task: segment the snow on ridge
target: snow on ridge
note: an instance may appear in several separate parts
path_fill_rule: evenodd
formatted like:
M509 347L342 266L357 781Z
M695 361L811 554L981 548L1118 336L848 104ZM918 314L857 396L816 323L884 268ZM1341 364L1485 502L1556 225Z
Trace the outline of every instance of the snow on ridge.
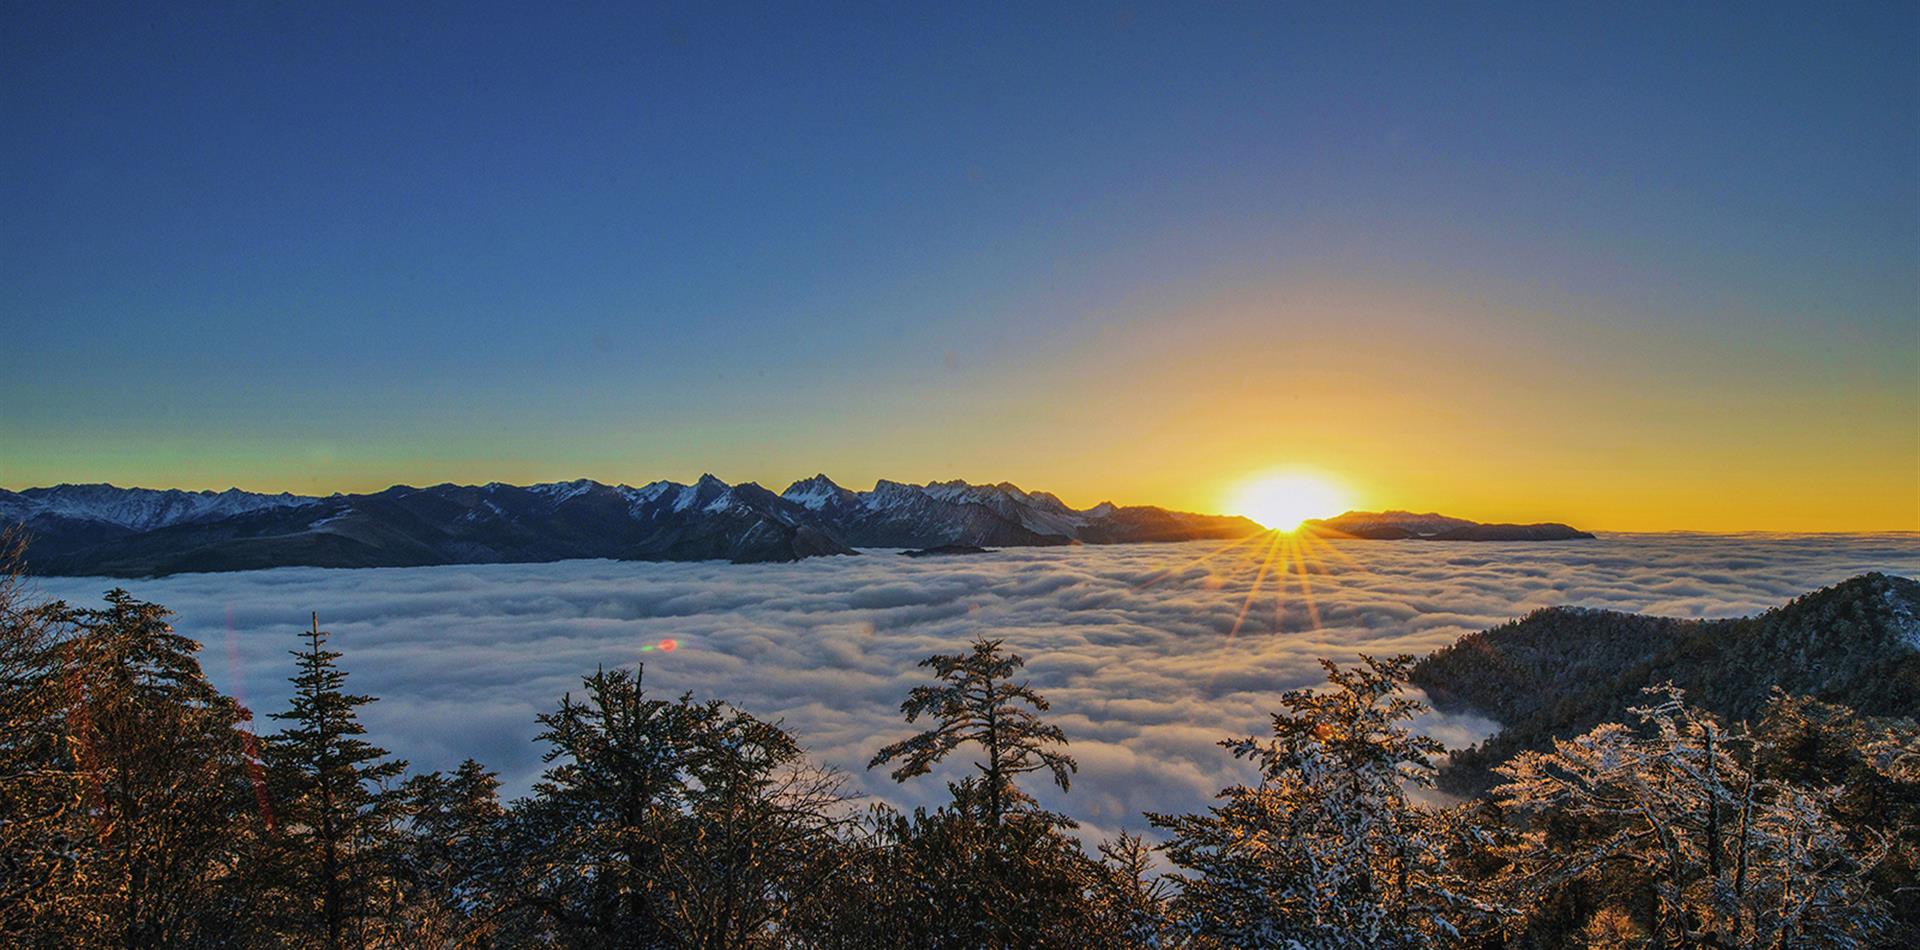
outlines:
M817 474L811 478L796 482L783 492L780 497L810 510L818 511L824 509L827 505L843 496L853 496L858 503L858 496L846 490L823 474Z
M175 489L120 488L109 484L64 484L47 488L32 488L0 497L0 514L8 520L26 521L41 516L111 524L140 532L176 524L227 517L259 510L305 506L318 503L317 498L286 493L274 494L252 493L233 488L218 492L207 490L192 492Z
M590 479L582 478L571 481L536 484L527 487L529 492L546 496L556 505L588 492L599 484Z
M312 521L307 526L309 530L318 529L342 519L353 513L352 508L346 508Z
M1909 647L1920 653L1920 617L1916 617L1911 608L1911 604L1901 597L1893 585L1887 584L1881 589L1881 595L1894 619L1894 625L1902 640Z
M980 486L958 479L917 484L880 479L866 492L844 488L822 473L796 482L777 496L801 509L830 517L877 515L918 519L939 518L945 506L979 506L1039 534L1075 537L1086 527L1116 511L1109 502L1085 511L1076 510L1045 491L1028 492L1008 482ZM269 495L238 490L189 492L180 490L124 489L104 483L0 491L0 523L53 519L101 522L140 532L187 522L211 521L262 510L318 504L329 499L289 494ZM628 517L640 519L669 512L721 511L758 505L709 473L689 485L661 479L636 488L623 484L612 487L625 501ZM591 478L519 486L494 481L478 487L480 496L505 499L511 492L524 491L555 507L603 486ZM447 484L425 490L394 486L401 494L463 487ZM474 518L502 516L488 507L474 510ZM779 516L786 521L801 516L789 508ZM347 497L335 492L333 502Z
M684 486L679 489L672 507L675 512L686 510L692 506L697 499L698 491L697 486Z
M830 491L822 490L811 490L802 492L789 492L781 496L809 510L820 510L835 496Z
M630 516L637 516L644 507L660 498L670 490L676 487L675 483L665 480L659 480L637 488L625 485L618 486L616 489L627 501Z

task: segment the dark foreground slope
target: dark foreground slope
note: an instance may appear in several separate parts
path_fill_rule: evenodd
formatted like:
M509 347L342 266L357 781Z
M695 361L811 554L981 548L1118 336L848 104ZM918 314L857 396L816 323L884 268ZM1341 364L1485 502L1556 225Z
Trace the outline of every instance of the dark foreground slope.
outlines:
M1440 709L1470 709L1498 720L1505 728L1477 748L1456 753L1442 783L1454 792L1483 791L1491 777L1487 769L1524 749L1538 749L1607 721L1629 721L1625 709L1642 703L1642 688L1670 681L1684 689L1692 702L1734 721L1755 717L1775 689L1843 704L1869 716L1920 716L1920 582L1874 572L1808 594L1758 616L1723 620L1690 620L1567 607L1539 610L1520 620L1467 636L1420 662L1411 676Z

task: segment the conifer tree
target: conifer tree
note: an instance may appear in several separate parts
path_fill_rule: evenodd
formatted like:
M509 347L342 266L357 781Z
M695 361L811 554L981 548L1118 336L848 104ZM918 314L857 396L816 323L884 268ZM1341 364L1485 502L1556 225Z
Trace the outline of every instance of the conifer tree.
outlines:
M1258 785L1229 787L1208 815L1148 815L1151 822L1173 833L1165 851L1184 871L1177 880L1182 892L1173 903L1176 925L1199 938L1203 946L1260 947L1417 947L1445 945L1458 937L1468 919L1495 916L1496 909L1471 896L1462 875L1445 858L1450 842L1444 815L1411 802L1406 788L1431 786L1439 744L1404 725L1424 707L1400 694L1412 659L1404 656L1384 661L1362 656L1362 666L1345 669L1323 660L1332 690L1289 690L1279 699L1286 711L1272 715L1272 736L1222 741L1236 757L1250 760L1261 773Z
M974 764L979 773L977 784L964 782L956 790L990 827L999 827L1010 810L1033 808L1033 799L1014 782L1021 775L1045 770L1062 791L1068 790L1072 773L1078 768L1072 757L1057 749L1067 743L1062 731L1034 714L1048 710L1050 704L1024 681L1013 681L1025 662L1021 656L1002 652L1002 639L978 639L969 653L932 655L918 664L934 671L938 684L914 687L900 708L910 724L925 715L934 721L930 729L882 748L869 762L869 769L897 760L901 763L890 773L896 782L924 774L964 744L975 744L983 758Z
M1531 819L1532 828L1506 851L1513 862L1508 877L1536 908L1548 906L1569 888L1600 893L1604 904L1593 912L1588 927L1641 933L1660 945L1876 947L1891 923L1886 903L1873 893L1869 875L1887 855L1887 837L1868 828L1851 835L1835 818L1838 788L1821 781L1810 785L1762 769L1768 757L1744 727L1727 728L1711 715L1687 704L1681 691L1668 684L1648 689L1649 703L1631 710L1639 727L1608 722L1580 736L1555 741L1551 752L1524 752L1497 770L1508 781L1493 792L1504 809ZM1796 715L1793 708L1775 708L1778 715Z
M685 805L686 788L681 774L694 746L695 720L704 711L685 696L678 702L646 697L638 674L601 670L584 680L585 701L565 694L557 711L539 716L550 767L535 788L535 796L516 812L516 850L526 855L516 886L518 900L535 911L539 939L571 946L594 948L647 948L670 945L670 887L661 875L674 817Z
M404 877L406 896L403 924L408 945L466 947L484 945L493 934L500 901L502 854L499 846L508 814L498 800L499 777L474 760L466 759L449 775L437 771L412 777L402 787L408 818Z
M602 670L585 680L586 700L565 696L558 711L541 716L551 767L516 816L516 850L526 857L517 886L522 902L539 912L530 937L579 947L748 947L772 945L793 906L813 899L837 868L836 831L846 824L841 776L807 765L797 743L783 729L716 701L649 699L636 672Z
M1154 866L1153 849L1139 836L1124 832L1115 838L1101 843L1090 895L1102 943L1112 946L1160 946L1174 941L1167 912L1172 892L1172 882L1158 873Z
M283 914L294 939L331 949L364 946L378 923L372 917L391 900L396 842L402 799L390 784L405 770L405 762L387 759L388 752L366 741L356 710L374 698L344 692L346 673L335 664L342 654L325 648L329 635L320 628L315 614L301 649L292 651L299 672L290 679L295 688L288 709L272 716L287 724L264 742L268 786L276 823L272 862Z
M229 945L244 934L245 902L238 876L252 817L241 728L248 714L204 679L195 656L199 645L171 628L168 611L116 589L108 593L104 609L77 609L54 603L41 616L62 631L52 640L56 669L40 686L57 688L50 706L43 692L39 715L51 712L60 745L42 745L43 722L22 738L35 744L39 774L54 784L21 787L34 807L52 809L29 816L24 831L50 835L28 845L44 850L26 855L49 900L36 909L37 928L64 945L144 947L208 947ZM35 794L52 788L67 800L50 800Z
M1044 771L1064 792L1077 765L1061 748L1067 743L1062 730L1038 717L1050 704L1017 675L1025 660L1002 650L1003 640L979 639L967 653L931 655L919 665L933 670L937 683L914 687L901 708L910 723L925 716L933 721L926 731L883 747L869 762L869 769L897 761L891 777L900 782L924 774L966 745L976 747L975 773L949 785L953 804L930 813L919 809L911 817L882 813L875 836L878 868L871 876L883 885L874 898L896 902L869 910L889 918L896 933L913 935L901 945L944 947L1003 947L1068 945L1088 938L1096 924L1091 896L1099 869L1061 829L1075 826L1068 818L1044 811L1015 781L1021 776Z
M16 529L0 532L0 930L31 946L48 945L61 904L75 891L67 841L70 811L80 799L77 771L71 765L64 732L65 691L61 688L59 638L52 615L29 598L23 578L23 539Z

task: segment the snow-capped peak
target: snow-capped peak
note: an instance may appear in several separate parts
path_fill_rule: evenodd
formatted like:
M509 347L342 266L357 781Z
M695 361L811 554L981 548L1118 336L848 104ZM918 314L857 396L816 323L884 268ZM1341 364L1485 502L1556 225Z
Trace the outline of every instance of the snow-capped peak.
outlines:
M710 505L715 499L729 492L729 485L710 474L704 474L692 485L681 487L676 495L672 509L677 512Z
M832 504L847 504L855 501L853 494L839 485L823 474L818 474L810 478L795 482L782 493L782 497L805 508L818 511Z

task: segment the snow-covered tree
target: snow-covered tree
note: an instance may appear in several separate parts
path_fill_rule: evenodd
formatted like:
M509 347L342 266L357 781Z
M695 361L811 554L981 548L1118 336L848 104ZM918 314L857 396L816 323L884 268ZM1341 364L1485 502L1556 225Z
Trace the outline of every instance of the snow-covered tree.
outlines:
M1180 895L1173 901L1173 924L1203 946L1313 948L1446 946L1466 924L1492 917L1496 909L1474 898L1464 877L1446 857L1459 833L1449 815L1411 801L1408 786L1431 786L1439 743L1405 727L1424 707L1400 693L1413 659L1402 656L1387 661L1362 656L1362 664L1346 670L1323 660L1331 689L1286 691L1279 699L1285 711L1273 715L1271 737L1227 740L1222 745L1260 770L1258 785L1229 787L1206 815L1148 816L1173 835L1165 850L1179 868Z
M1913 719L1863 716L1849 707L1781 693L1774 697L1755 726L1756 737L1761 740L1761 768L1779 781L1835 789L1832 814L1857 840L1884 837L1889 852L1872 873L1873 892L1890 904L1895 927L1882 940L1889 945L1920 946L1920 833L1920 724Z
M1577 737L1556 741L1551 752L1525 752L1497 770L1507 781L1493 792L1509 814L1532 819L1533 827L1505 851L1513 863L1504 876L1509 886L1538 906L1547 906L1571 885L1604 895L1587 928L1592 934L1632 935L1664 945L1736 947L1810 946L1869 947L1887 925L1886 908L1868 888L1867 875L1885 852L1878 835L1856 842L1831 816L1837 788L1782 780L1759 769L1755 739L1743 728L1729 729L1711 716L1689 706L1671 685L1648 690L1650 703L1631 710L1639 726L1608 723Z
M0 795L7 812L8 863L27 872L25 897L44 901L18 939L23 943L70 946L188 947L229 945L244 933L235 922L247 905L238 874L252 828L243 733L247 712L211 687L197 663L198 644L172 629L169 612L118 589L109 592L102 610L49 605L30 617L16 614L5 623L39 629L43 661L39 682L9 714L48 717L5 739L10 759L22 751L40 759L10 763L28 768L30 775L9 774ZM60 742L45 744L49 729Z
M54 614L29 597L22 571L23 539L17 530L0 531L0 933L13 934L35 947L59 932L64 907L75 894L73 850L68 843L73 817L70 813L80 802L80 778L68 754L63 713L67 704L62 682L58 632Z
M1174 937L1169 926L1168 909L1173 892L1173 882L1160 874L1153 861L1153 848L1137 835L1124 832L1099 844L1099 861L1094 865L1089 897L1095 918L1114 946L1157 947L1172 944Z

